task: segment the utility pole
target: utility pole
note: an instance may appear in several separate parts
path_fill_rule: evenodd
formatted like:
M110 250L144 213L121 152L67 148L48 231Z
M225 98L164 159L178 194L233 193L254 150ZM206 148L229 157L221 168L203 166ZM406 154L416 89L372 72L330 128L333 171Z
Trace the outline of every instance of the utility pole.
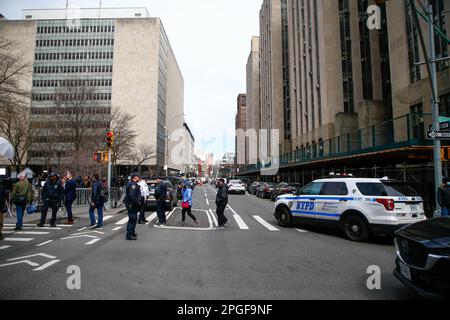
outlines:
M429 43L429 57L430 75L432 86L432 103L433 125L433 131L437 133L440 129L439 108L439 99L437 81L436 52L435 47L434 28L433 19L434 21L433 7L431 3L429 3L428 8L428 21ZM438 139L434 139L434 159L435 181L435 194L436 206L437 210L441 209L438 199L437 194L443 180L442 168L441 153L441 141Z

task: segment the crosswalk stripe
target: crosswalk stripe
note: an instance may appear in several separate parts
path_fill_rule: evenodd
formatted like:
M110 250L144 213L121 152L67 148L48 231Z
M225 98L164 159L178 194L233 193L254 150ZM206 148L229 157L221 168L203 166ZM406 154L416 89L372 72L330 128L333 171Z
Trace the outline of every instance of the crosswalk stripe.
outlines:
M270 231L278 231L280 230L276 228L262 218L263 217L257 216L253 216L255 220L256 220L262 225Z
M53 242L53 240L49 240L49 241L44 242L37 245L35 246L40 247L46 245Z
M145 224L148 225L154 221L157 217L157 215L158 214L155 213L151 214L148 218L148 222Z
M124 225L128 223L129 219L128 217L125 218L117 222L116 225Z
M301 233L309 233L309 231L301 229L294 229L297 231Z
M228 206L228 207L233 213L234 214L233 217L241 230L249 230L249 228L239 214L229 205Z
M238 215L233 215L233 217L241 230L249 230L249 228L245 223L242 218Z
M0 250L4 250L12 247L10 246L2 246L1 245Z
M24 227L21 229L26 230L30 230L34 229L41 230L62 230L62 228L60 227L52 228L54 227L40 227L42 228L35 226L37 227ZM4 230L13 230L16 228L11 226L9 227L4 227Z
M37 232L19 231L6 231L8 232L4 232L4 234L11 235L47 235L51 232Z
M114 217L115 216L105 216L103 219L103 221L106 221Z
M34 238L10 238L8 237L4 239L4 241L13 242L28 242L34 240Z
M218 225L218 222L216 216L212 211L211 208L209 211L211 215L211 217L215 227L219 226Z
M86 245L90 245L94 244L102 239L95 239L93 240L89 241L91 242L86 243Z
M65 225L63 224L59 225L58 223L57 227L59 228L63 227L61 228L70 228L74 226L72 225ZM35 224L24 224L23 227L30 227L35 228L38 226ZM4 224L4 227L14 227L17 225L13 224ZM51 228L54 229L56 228Z
M123 228L121 227L117 227L111 230L113 231L117 231Z

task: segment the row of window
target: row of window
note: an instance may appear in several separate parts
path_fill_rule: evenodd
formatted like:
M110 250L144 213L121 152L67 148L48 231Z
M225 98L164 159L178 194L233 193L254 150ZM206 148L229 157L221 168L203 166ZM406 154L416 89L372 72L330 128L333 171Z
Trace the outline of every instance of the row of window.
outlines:
M102 115L107 115L111 114L111 108L105 108L89 107L77 108L65 107L63 108L54 107L50 108L31 108L31 115L64 115L79 114Z
M114 32L116 27L112 26L84 26L74 27L70 28L66 26L48 26L46 27L38 27L37 29L37 33L40 34L44 34L67 33L91 33L110 32Z
M66 157L66 152L64 151L29 151L30 157L35 158L51 158Z
M95 87L112 87L112 79L98 79L82 80L76 79L78 80L33 80L33 87L88 87L86 86Z
M67 121L62 121L58 122L52 121L49 122L42 121L38 122L32 122L32 127L36 129L72 129L74 128L74 124ZM84 128L94 129L98 129L109 128L110 126L110 122L106 121L86 121L83 125Z
M32 101L77 101L84 100L82 101L95 100L93 101L100 100L111 100L112 93L91 93L87 94L32 94Z
M36 47L60 47L81 46L110 46L114 45L114 39L73 39L59 40L53 39L55 40L36 40Z
M54 52L50 53L35 53L35 60L83 60L104 59L113 59L113 52L71 52L59 53Z
M52 66L34 67L34 74L39 74L72 73L113 73L113 65L107 66Z

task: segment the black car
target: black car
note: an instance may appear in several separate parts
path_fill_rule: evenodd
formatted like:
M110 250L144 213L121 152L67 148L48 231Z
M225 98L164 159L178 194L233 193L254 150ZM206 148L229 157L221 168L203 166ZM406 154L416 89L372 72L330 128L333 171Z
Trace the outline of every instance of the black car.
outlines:
M167 210L172 211L174 207L177 207L179 199L178 191L176 187L174 187L170 181L167 180L163 182L165 182L167 186L167 196L166 200ZM146 204L147 208L155 208L156 206L156 202L155 193L157 184L157 180L146 180L147 185L149 186L149 190L150 194L146 201Z
M252 183L248 186L248 190L246 190L250 193L248 194L256 195L256 190L257 186L261 183L256 181Z
M450 299L450 217L443 217L429 220L411 225L403 228L396 232L395 241L397 254L396 267L394 271L395 277L405 285L426 298L434 300Z
M299 184L290 184L285 182L281 182L283 183L280 183L274 187L271 193L271 201L275 201L279 196L287 194L295 194L296 190L300 189L303 186Z
M256 196L264 199L272 197L271 196L272 191L276 185L275 183L269 182L262 182L257 186L256 191Z

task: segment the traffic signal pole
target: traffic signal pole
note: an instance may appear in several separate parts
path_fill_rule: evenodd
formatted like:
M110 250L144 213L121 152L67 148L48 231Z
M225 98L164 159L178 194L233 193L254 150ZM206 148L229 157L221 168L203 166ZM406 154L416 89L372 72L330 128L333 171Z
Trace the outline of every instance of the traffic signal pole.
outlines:
M112 151L110 147L108 150L108 206L109 210L112 210L111 188L112 184Z
M433 7L431 3L428 6L428 21L429 43L429 57L430 75L432 86L432 103L433 125L433 131L437 133L440 129L439 108L439 98L437 82L436 52L435 47L434 28L433 19L434 21ZM435 176L436 208L437 210L441 210L439 203L438 195L438 191L441 186L443 179L441 155L441 141L438 139L434 139L434 166Z

